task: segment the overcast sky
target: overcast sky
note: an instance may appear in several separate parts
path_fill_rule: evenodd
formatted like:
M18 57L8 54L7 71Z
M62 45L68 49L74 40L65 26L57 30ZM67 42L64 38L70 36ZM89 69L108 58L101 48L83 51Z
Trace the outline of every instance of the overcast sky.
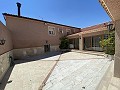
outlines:
M5 22L2 13L6 13L13 14L17 15L17 9L16 2L20 2L22 4L21 11L21 15L27 17L34 18L38 19L57 23L62 24L78 27L82 28L98 24L110 21L110 19L109 17L104 10L100 4L98 0L0 0L0 22L1 20L4 24Z

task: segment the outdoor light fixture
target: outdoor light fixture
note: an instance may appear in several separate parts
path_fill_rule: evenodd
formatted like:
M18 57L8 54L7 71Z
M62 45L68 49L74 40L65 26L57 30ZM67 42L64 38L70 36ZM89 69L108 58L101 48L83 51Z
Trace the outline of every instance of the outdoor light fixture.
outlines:
M111 23L107 25L107 29L110 30L108 31L115 30L115 28L113 24Z
M6 40L2 38L0 38L0 45L4 45Z

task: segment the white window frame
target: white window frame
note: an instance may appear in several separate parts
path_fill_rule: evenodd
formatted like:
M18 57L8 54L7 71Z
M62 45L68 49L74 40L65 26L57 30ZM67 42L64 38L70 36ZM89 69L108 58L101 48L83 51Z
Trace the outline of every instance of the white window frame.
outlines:
M55 27L51 26L48 26L48 35L53 36L57 35L56 34L56 32ZM49 33L50 31L54 33L51 34Z

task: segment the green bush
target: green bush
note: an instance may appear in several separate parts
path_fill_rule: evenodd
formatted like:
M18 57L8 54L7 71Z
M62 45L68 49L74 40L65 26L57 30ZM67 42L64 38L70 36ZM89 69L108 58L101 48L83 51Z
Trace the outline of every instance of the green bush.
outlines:
M100 41L100 44L106 54L114 55L115 53L115 31L111 31L109 34L107 39L104 39Z
M61 39L60 37L61 44L60 42L59 48L62 49L68 49L69 47L69 41L67 37L62 37Z

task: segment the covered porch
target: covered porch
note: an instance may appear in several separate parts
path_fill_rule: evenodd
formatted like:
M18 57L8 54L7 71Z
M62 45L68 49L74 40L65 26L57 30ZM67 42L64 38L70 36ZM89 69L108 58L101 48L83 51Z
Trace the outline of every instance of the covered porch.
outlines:
M100 45L100 43L99 43L102 39L107 38L107 34L108 32L106 27L104 24L104 26L97 28L89 30L85 30L84 32L84 30L81 32L75 34L69 35L67 36L69 40L70 44L70 49L78 49L82 51L82 50L95 51L103 51L103 50ZM87 29L89 29L88 27Z

